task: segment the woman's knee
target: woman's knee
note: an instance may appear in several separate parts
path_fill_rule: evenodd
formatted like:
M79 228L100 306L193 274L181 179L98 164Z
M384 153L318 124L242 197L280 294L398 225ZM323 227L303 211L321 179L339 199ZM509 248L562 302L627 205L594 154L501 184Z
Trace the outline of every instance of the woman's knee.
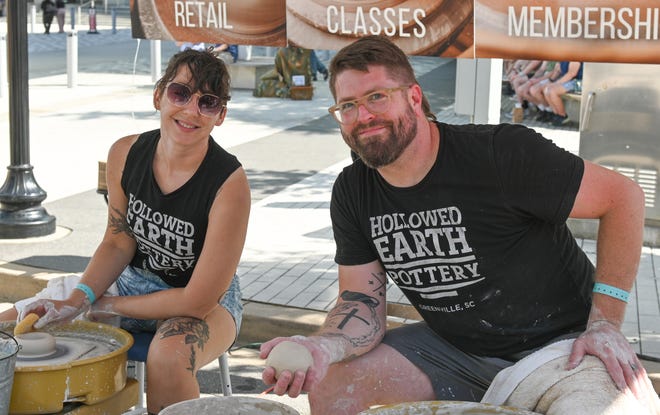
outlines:
M161 367L168 367L170 370L177 371L183 368L189 371L196 372L202 364L198 359L210 339L210 331L208 325L205 321L194 318L174 318L166 321L159 327L153 339L149 349L148 358L148 365L156 364Z
M194 344L188 344L183 340L175 337L161 338L156 334L151 344L147 358L147 365L149 372L156 371L162 373L178 373L189 372L196 373L198 366L194 364L195 348Z

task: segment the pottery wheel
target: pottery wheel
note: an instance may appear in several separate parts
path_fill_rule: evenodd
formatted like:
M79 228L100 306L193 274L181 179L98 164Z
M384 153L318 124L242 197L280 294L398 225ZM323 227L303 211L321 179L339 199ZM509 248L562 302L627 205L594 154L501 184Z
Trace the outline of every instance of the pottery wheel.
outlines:
M68 334L55 334L55 350L47 355L23 355L19 352L17 356L16 363L16 368L25 367L67 364L78 360L91 358L107 354L121 346L112 339L108 339L100 337L84 335L79 335L82 333L70 333Z

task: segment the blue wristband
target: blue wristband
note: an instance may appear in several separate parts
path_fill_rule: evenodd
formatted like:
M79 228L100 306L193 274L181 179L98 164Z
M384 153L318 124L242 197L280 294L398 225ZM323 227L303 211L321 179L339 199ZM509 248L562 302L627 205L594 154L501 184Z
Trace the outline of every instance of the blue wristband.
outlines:
M90 303L90 305L94 303L96 301L96 297L92 289L87 285L83 283L79 283L74 287L77 289L83 292L86 296Z
M593 290L594 293L598 293L610 296L617 299L627 303L629 296L629 292L626 291L613 286L601 283L595 283Z

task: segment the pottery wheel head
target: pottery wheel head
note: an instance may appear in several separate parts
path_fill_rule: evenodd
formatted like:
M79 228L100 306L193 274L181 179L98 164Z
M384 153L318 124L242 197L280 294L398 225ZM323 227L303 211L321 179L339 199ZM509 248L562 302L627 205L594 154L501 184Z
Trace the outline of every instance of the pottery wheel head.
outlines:
M62 345L58 346L55 337L49 333L36 331L38 332L30 332L21 334L16 336L16 339L19 344L20 348L18 355L18 360L42 360L65 354L67 352L67 348Z

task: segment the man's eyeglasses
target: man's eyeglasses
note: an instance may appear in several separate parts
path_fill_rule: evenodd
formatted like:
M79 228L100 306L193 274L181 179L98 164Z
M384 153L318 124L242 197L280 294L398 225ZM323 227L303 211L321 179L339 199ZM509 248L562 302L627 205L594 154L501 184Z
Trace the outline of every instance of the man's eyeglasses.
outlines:
M180 107L187 105L195 94L191 90L187 85L175 82L172 82L167 85L166 92L167 98L171 104ZM213 117L219 114L225 107L221 100L218 96L210 94L202 94L198 96L197 105L200 114L209 117Z
M391 101L391 94L396 91L409 88L411 86L400 86L376 91L356 99L339 103L329 108L328 110L340 124L353 124L357 119L359 111L359 106L362 105L372 114L377 115L388 111Z

